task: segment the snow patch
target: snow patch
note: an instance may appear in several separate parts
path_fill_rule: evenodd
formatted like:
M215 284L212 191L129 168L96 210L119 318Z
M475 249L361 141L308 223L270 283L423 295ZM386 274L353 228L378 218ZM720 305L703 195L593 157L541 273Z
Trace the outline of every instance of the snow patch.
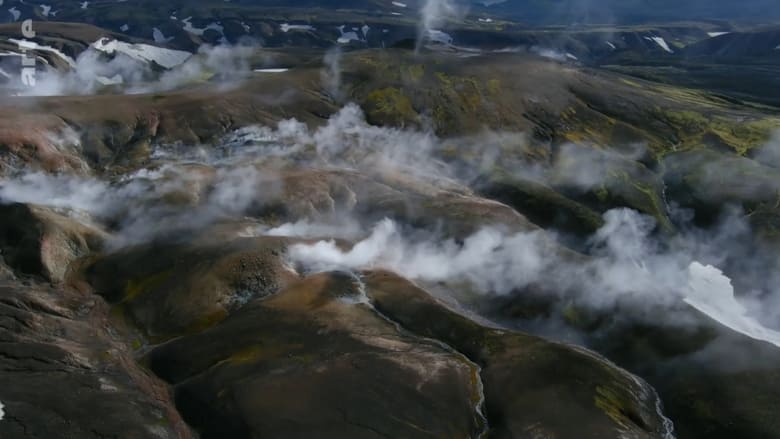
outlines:
M534 53L545 58L560 62L565 62L570 59L576 59L573 54L568 53L564 53L554 49L534 46L530 49ZM499 51L500 52L511 52L519 50L519 49L506 48Z
M351 32L346 32L341 35L337 40L338 43L343 44L347 44L352 41L360 41L360 39L356 32L355 32L349 31Z
M315 29L313 26L309 25L293 25L286 23L284 23L280 25L280 29L284 32L286 33L290 31L297 31L295 30L304 31L314 31Z
M20 50L34 50L53 53L66 62L71 68L75 68L76 64L75 60L56 48L49 46L42 45L35 42L24 39L20 40L11 38L12 39L7 40L12 43L17 44Z
M154 62L164 68L169 69L182 64L192 56L190 52L163 48L145 44L133 44L107 38L103 38L90 45L94 49L108 54L112 54L116 52L122 53L134 59L146 62Z
M715 267L694 262L688 267L689 285L687 296L683 300L696 309L722 325L742 334L754 339L767 342L780 348L780 331L773 330L765 327L756 320L748 315L747 308L735 299L734 290L730 279Z
M188 32L195 35L201 36L208 30L213 30L219 33L224 37L224 27L220 24L215 22L209 23L206 27L202 28L198 28L193 26L191 22L192 17L188 17L185 19L181 20L185 25L183 29Z
M105 86L120 85L124 83L124 80L120 73L110 77L108 77L99 75L95 77L96 81Z
M427 37L430 41L447 45L452 45L454 41L452 36L442 31L434 29L430 29L427 33Z
M664 38L655 36L650 36L652 37L644 37L646 40L655 42L658 46L659 46L665 51L669 53L674 53L673 51L667 43Z
M155 27L154 29L153 27L153 40L157 43L166 43L174 39L172 38L174 37L166 37L161 30Z

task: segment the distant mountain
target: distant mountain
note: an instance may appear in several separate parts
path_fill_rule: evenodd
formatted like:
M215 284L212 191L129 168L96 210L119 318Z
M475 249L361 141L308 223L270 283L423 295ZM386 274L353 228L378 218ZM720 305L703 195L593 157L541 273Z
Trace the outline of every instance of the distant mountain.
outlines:
M551 0L478 0L473 2L476 10L528 21L530 23L546 24L599 23L624 24L665 20L734 20L763 21L780 17L780 2L773 0L746 0L737 2L728 0Z
M685 48L685 55L693 57L712 57L724 59L764 58L769 57L780 60L780 29L773 29L764 31L724 33L713 38L706 39Z

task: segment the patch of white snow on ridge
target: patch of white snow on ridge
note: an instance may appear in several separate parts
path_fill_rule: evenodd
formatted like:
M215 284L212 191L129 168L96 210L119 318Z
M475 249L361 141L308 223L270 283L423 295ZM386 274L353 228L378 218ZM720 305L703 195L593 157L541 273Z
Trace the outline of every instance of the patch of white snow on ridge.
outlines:
M172 38L174 37L165 37L165 36L161 30L155 27L153 29L153 40L157 43L166 43L174 39Z
M352 41L362 41L359 37L356 32L355 32L349 31L351 32L346 32L341 35L337 40L338 43L343 44L347 44Z
M145 44L133 44L107 38L103 38L90 45L94 49L108 54L112 54L116 52L122 53L134 59L146 62L152 61L165 68L170 69L186 62L192 55L190 52L163 48Z
M669 53L674 53L667 43L664 38L655 36L651 36L653 37L644 37L646 40L655 42L657 44L665 51Z
M722 325L751 338L767 342L780 348L780 331L773 330L765 327L755 319L749 316L746 307L736 300L734 293L734 289L729 278L722 273L718 268L694 262L688 268L689 281L688 292L683 301Z
M20 40L11 38L7 41L17 44L20 50L34 50L53 53L65 61L71 68L75 68L76 64L75 60L56 48L39 44L37 42L31 41L24 39Z
M224 27L218 23L214 22L210 23L206 27L202 28L198 28L192 25L191 21L193 17L188 17L180 21L182 21L185 25L184 30L192 34L196 35L201 36L208 30L213 30L224 36Z
M101 85L108 86L115 85L119 85L124 83L124 78L119 74L117 74L112 77L98 76L94 77Z
M430 41L439 43L447 45L452 45L454 41L451 35L439 30L431 29L427 31L427 36Z
M316 29L312 26L308 25L293 25L286 23L284 23L280 25L280 29L284 32L286 33L290 31L298 30L303 31L312 31Z
M707 35L711 38L712 38L728 34L731 32L708 32Z

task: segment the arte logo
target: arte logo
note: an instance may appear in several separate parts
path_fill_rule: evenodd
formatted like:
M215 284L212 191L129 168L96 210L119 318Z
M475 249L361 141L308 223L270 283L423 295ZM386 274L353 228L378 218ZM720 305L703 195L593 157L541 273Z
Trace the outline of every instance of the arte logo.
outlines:
M36 71L37 57L32 52L30 47L20 44L20 48L22 56L22 62L21 79L23 84L28 87L34 87L36 84L36 79L37 69ZM21 29L21 33L25 39L30 39L35 38L36 34L33 28L33 21L29 19L22 22ZM28 55L28 50L31 52Z

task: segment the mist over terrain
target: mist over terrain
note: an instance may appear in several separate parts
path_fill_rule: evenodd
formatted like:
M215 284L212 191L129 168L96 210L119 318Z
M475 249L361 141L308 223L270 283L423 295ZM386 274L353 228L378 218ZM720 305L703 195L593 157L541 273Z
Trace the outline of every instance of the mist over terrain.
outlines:
M780 208L780 6L769 1L565 0L256 1L252 0L29 2L0 0L0 372L0 437L157 438L347 437L780 438ZM30 19L36 35L24 34L20 25Z

